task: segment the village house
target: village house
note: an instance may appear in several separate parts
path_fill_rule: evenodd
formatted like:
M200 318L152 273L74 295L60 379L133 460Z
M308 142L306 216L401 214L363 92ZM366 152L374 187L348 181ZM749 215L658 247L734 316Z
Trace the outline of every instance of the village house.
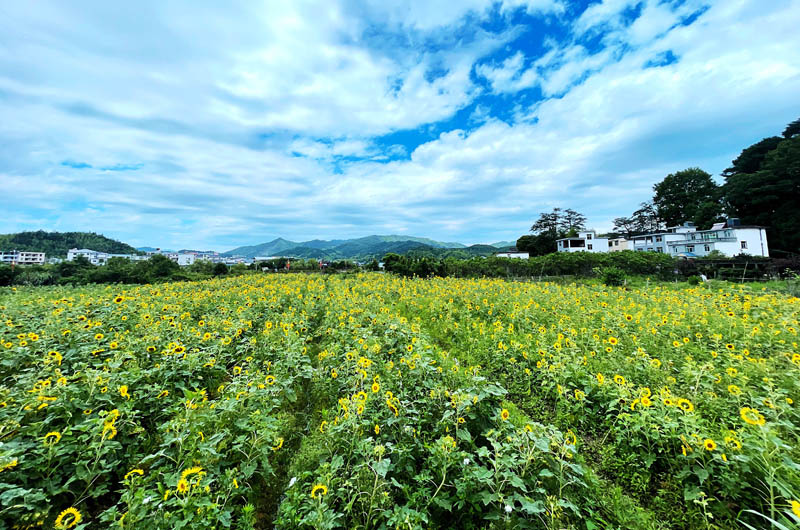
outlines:
M578 252L582 251L589 252L609 252L609 238L598 238L595 230L585 230L579 231L577 237L572 237L562 238L557 240L557 250L560 252Z

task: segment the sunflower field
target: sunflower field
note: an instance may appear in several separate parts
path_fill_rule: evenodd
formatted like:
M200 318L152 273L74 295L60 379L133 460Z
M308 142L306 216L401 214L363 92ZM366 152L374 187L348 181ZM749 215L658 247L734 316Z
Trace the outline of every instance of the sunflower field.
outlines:
M585 284L520 283L486 279L406 279L376 273L355 275L254 274L230 278L136 286L47 287L0 290L0 528L559 528L797 528L800 522L800 396L799 299L739 285L681 287L659 283L636 289Z

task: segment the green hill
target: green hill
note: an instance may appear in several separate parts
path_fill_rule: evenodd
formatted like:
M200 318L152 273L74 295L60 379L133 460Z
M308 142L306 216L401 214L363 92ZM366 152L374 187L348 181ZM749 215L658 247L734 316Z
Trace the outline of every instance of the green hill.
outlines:
M124 254L138 254L137 250L131 246L116 240L111 239L99 234L86 232L48 232L40 230L23 232L12 234L0 234L0 250L5 251L15 250L26 251L45 252L47 257L66 257L68 250L72 248L86 248L97 251Z
M224 253L224 255L234 255L252 258L256 257L281 256L304 258L327 259L350 259L379 258L388 252L404 253L412 249L465 249L465 245L453 242L440 242L431 239L411 236L391 235L383 236L373 235L355 239L326 241L322 240L314 240L303 242L295 242L279 238L263 244L239 247Z

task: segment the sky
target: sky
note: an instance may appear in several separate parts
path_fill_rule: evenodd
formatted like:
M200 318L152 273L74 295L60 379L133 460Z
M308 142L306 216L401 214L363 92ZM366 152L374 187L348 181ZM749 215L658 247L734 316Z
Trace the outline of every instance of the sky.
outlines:
M698 166L718 177L744 147L779 132L800 113L800 0L604 0L600 2L557 0L386 0L131 2L37 0L0 3L0 234L25 230L92 231L138 246L223 250L282 237L297 241L397 234L471 243L517 240L543 211L570 207L588 216L588 226L602 231L652 197L652 186L674 171Z

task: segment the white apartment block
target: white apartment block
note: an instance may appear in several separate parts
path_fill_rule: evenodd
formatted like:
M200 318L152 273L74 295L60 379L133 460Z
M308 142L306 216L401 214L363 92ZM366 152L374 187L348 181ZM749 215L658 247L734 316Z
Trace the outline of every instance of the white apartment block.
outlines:
M738 219L730 218L726 222L716 223L708 230L697 230L690 222L678 227L668 228L666 232L647 234L633 238L633 249L637 251L649 251L664 252L673 256L690 257L704 257L716 250L728 257L744 254L755 256L769 257L766 231L763 227L755 226L744 226L740 224Z
M680 226L668 227L665 232L652 233L636 236L631 238L629 244L629 249L637 251L648 251L664 253L669 253L668 243L683 240L687 234L696 230L693 223L687 222Z
M598 238L595 230L587 230L585 231L579 231L577 237L562 238L557 240L557 250L560 252L609 252L609 238Z
M15 250L7 252L0 251L0 263L19 265L43 265L45 262L45 253L41 252L36 252L18 251Z
M729 257L741 254L756 256L769 257L769 252L766 233L764 227L752 226L744 226L736 224L728 227L729 222L723 223L718 223L708 230L697 231L686 234L684 239L668 242L669 253L674 256L697 257L703 257L714 251L718 251Z

